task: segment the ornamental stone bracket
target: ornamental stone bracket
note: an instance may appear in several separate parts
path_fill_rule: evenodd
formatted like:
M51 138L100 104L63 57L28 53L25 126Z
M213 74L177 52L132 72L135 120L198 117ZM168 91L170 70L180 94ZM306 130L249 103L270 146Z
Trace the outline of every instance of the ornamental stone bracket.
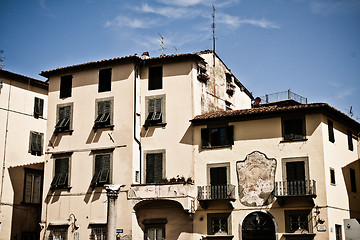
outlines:
M246 158L242 161L237 161L236 166L238 180L239 198L241 203L246 206L261 206L268 205L274 201L275 178L276 164L276 159L273 158L269 159L265 154L258 151L254 151L246 156Z
M137 200L134 202L136 206L136 204L142 201L149 200L170 200L175 201L181 204L184 210L189 213L194 213L195 209L195 199L196 195L195 186L192 184L163 184L157 185L135 185L130 188L128 192L128 200Z

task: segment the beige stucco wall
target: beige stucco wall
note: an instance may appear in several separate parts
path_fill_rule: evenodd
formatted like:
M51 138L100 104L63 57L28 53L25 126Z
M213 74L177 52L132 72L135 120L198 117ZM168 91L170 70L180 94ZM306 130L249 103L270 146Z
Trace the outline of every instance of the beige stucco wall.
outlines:
M30 132L33 131L45 134L47 110L46 104L47 100L47 90L28 84L23 83L15 79L11 80L6 78L0 77L0 79L3 83L3 87L0 91L0 151L1 171L0 183L2 188L1 193L0 220L1 224L0 233L0 239L10 239L12 230L12 237L21 238L21 231L34 231L38 225L39 207L33 207L22 203L23 199L24 171L24 167L42 170L43 166L44 156L34 156L29 153ZM35 96L44 100L44 118L36 118L33 116L34 108L34 102Z

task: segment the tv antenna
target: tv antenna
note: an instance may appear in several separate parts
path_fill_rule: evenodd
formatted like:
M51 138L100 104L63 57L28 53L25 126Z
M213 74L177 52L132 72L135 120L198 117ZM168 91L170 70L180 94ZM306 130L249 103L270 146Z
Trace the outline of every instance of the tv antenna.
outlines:
M178 48L177 50L176 46L174 46L175 52L176 55L178 52Z
M158 34L160 37L160 43L161 49L159 50L162 50L162 54L160 55L164 55L164 51L166 48L164 46L164 40L163 36L159 33Z
M1 53L0 58L0 69L3 69L4 64L3 66L3 64L5 59L4 54L4 50L0 50L0 55Z
M212 17L213 21L212 26L212 35L213 51L213 66L215 66L215 8L213 3L212 6L213 10Z

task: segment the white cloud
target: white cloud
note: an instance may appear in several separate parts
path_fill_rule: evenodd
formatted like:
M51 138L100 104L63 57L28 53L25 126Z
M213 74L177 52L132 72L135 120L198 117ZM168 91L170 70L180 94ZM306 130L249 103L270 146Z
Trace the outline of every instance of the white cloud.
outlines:
M136 7L135 10L136 10L147 13L152 13L164 16L168 18L174 18L191 17L195 17L199 15L201 13L200 12L196 10L192 10L184 8L164 7L154 7L147 5L149 4L144 4L140 7Z
M241 0L157 0L157 2L167 5L173 5L177 6L186 7L198 5L203 5L210 6L214 3L215 7L222 7L230 5L233 3L240 1Z
M225 24L231 27L236 28L242 25L247 24L263 28L267 29L274 28L281 28L276 24L274 23L263 18L264 19L241 19L238 17L229 15L227 14L221 13L217 15L217 19L218 19L216 22Z
M154 25L158 23L158 21L156 20L149 20L141 19L129 18L125 16L117 16L114 20L108 21L105 23L105 27L125 27L136 28L140 28L144 29L145 28L149 28Z
M348 89L343 89L342 91L337 93L337 98L340 98L341 99L352 95L354 91L354 89L346 88Z
M358 0L341 0L343 1L335 0L315 0L310 2L310 9L312 13L325 15L332 14L340 13L342 14L346 14L350 12L355 10L356 11L360 10L360 1Z

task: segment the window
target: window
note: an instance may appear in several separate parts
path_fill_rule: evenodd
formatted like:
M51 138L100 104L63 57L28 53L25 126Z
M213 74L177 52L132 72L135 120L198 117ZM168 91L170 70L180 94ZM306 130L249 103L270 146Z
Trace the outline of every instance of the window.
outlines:
M44 104L44 100L39 98L35 97L34 104L34 117L38 118L39 117L43 117L43 110Z
M165 232L165 228L167 221L166 219L160 218L158 219L146 219L142 222L145 226L145 230L144 239L147 240L161 240L166 239L165 236L166 236Z
M285 229L287 233L308 233L312 230L309 226L313 225L311 223L311 210L285 210Z
M62 98L71 97L72 91L72 75L68 75L64 76L61 76L60 85L60 98Z
M54 188L68 187L69 165L69 157L66 157L62 158L56 158L55 160L54 177L51 183L51 187Z
M356 180L355 170L351 168L350 169L350 176L351 192L357 193Z
M151 90L162 89L162 66L158 66L156 67L149 67L149 69L148 90Z
M92 240L106 240L107 233L107 229L106 225L104 226L92 226L91 229L91 233L89 239Z
M105 154L97 154L95 155L94 166L94 173L93 177L91 181L91 185L96 186L100 186L106 184L110 182L110 168L111 162L110 164L111 157L111 153L107 153Z
M331 168L330 169L330 182L333 186L334 185L336 184L335 173L335 169Z
M335 142L334 132L333 125L333 121L329 120L328 121L328 131L329 141L333 143Z
M229 228L229 223L230 213L213 213L211 214L207 214L207 230L209 235L224 234L230 235Z
M336 240L342 240L342 228L341 230L342 226L341 225L335 224L335 230Z
M306 135L305 134L305 122L303 117L298 117L300 118L284 118L282 119L282 123L283 129L282 127L284 141L302 140L305 139Z
M353 151L354 148L353 147L352 132L351 130L347 130L348 142L348 149L351 151Z
M164 153L162 152L158 153L147 153L146 156L146 183L159 183L163 177L164 175L164 165L163 163Z
M160 124L164 122L164 107L165 97L161 96L163 97L152 97L147 99L147 116L146 120L145 125L155 125Z
M25 169L25 173L24 192L24 203L29 203L40 204L41 202L41 196L42 176L42 172L40 171L29 169Z
M96 109L96 118L94 122L94 128L108 127L111 126L112 122L112 99L109 99L105 100L97 100L96 103L97 108Z
M50 229L49 240L67 240L67 234L68 226L64 227L60 226L62 227L53 227Z
M41 156L43 148L43 134L41 133L34 132L30 132L30 144L29 151L32 155Z
M111 85L112 69L110 68L106 69L100 69L99 72L99 77L98 92L102 92L111 91Z
M62 132L67 131L71 129L72 110L72 104L70 105L62 105L58 106L57 117L57 122L55 126L55 132Z
M205 128L201 129L201 142L202 148L220 147L233 145L234 144L233 135L234 130L233 126L227 126L225 127Z

